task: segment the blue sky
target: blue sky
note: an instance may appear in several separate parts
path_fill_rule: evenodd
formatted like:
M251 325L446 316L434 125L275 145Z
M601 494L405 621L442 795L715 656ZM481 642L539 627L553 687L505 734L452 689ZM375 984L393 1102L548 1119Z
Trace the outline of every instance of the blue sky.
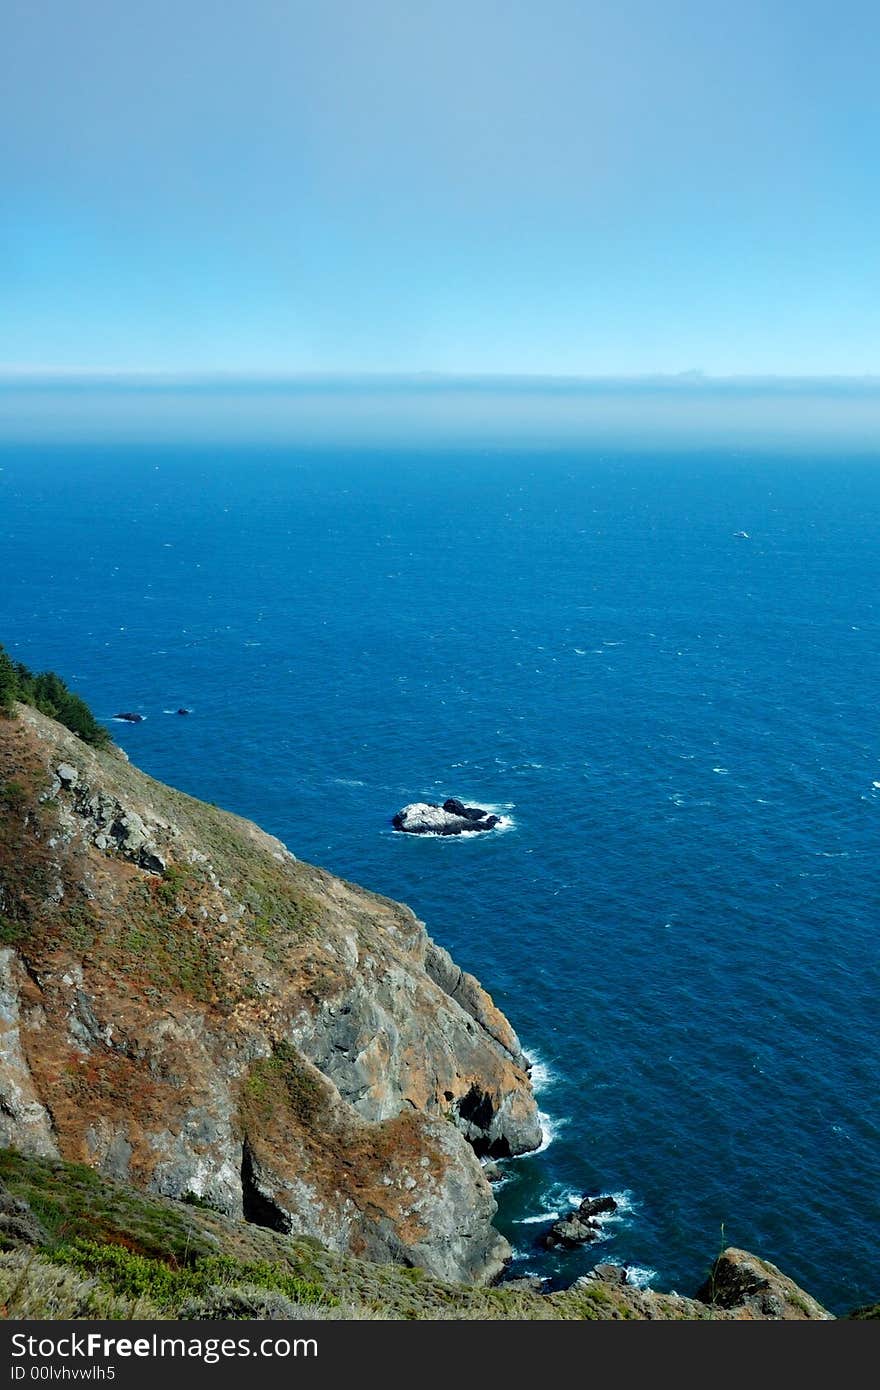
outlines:
M320 0L180 1L5 0L0 27L0 364L6 368L264 372L421 372L619 375L699 369L712 374L860 374L880 371L880 82L880 6L848 0L669 0L541 0Z

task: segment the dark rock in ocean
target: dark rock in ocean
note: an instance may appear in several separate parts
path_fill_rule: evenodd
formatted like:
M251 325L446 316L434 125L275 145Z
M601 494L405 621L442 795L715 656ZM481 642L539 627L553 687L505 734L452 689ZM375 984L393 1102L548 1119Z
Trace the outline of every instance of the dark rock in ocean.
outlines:
M618 1204L612 1196L600 1196L595 1198L585 1198L581 1203L578 1209L578 1216L583 1220L616 1211Z
M185 716L190 714L193 712L188 708L184 707L180 707L176 712L178 716Z
M443 804L442 809L448 813L475 823L492 820L497 823L500 818L492 816L489 812L482 808L473 806L466 806L459 800L455 798L449 798Z
M411 803L393 816L392 824L397 830L412 834L446 836L489 831L502 823L502 818L480 807L468 807L455 798L449 798L442 806L436 803Z
M552 1249L558 1246L568 1249L573 1249L596 1240L601 1236L601 1228L596 1222L581 1219L577 1212L572 1212L554 1223L543 1237L542 1243L545 1248Z
M543 1245L549 1249L559 1246L570 1249L598 1240L602 1234L601 1223L597 1218L617 1210L617 1202L612 1196L600 1196L593 1198L585 1198L578 1208L555 1222L543 1238Z
M117 720L121 720L126 722L137 723L143 722L145 717L141 714L133 712L122 712L114 715L113 718Z

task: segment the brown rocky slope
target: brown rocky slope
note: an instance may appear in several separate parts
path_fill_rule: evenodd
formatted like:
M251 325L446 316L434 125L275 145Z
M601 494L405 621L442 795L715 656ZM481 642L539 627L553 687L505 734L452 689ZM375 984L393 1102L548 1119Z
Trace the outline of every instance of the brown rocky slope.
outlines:
M0 1143L29 1156L73 1160L156 1195L202 1197L219 1211L285 1232L316 1237L328 1251L416 1266L442 1279L490 1282L502 1269L510 1249L490 1223L496 1206L477 1155L521 1153L539 1145L540 1128L526 1062L513 1029L474 978L461 972L408 909L298 861L280 842L243 820L174 791L135 769L118 749L96 750L32 708L17 705L12 718L0 718Z

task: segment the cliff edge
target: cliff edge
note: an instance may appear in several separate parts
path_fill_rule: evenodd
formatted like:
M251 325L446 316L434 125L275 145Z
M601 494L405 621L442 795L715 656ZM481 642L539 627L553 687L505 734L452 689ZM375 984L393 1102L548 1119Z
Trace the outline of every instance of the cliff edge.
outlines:
M219 1211L286 1234L315 1237L331 1252L423 1268L436 1278L486 1283L498 1276L511 1252L491 1223L496 1205L477 1156L518 1154L538 1146L541 1134L526 1061L512 1027L475 979L460 970L409 909L303 863L257 826L179 793L138 771L117 748L93 748L33 708L17 705L12 718L0 718L0 1144L36 1158L73 1160L151 1194L203 1200Z

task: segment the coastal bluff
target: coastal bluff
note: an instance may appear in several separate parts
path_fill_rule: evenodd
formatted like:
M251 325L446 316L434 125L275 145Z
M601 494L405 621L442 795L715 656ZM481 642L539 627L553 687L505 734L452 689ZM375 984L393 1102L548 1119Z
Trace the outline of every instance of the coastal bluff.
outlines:
M91 745L33 707L15 703L0 719L0 1300L9 1318L397 1318L727 1320L827 1319L831 1314L771 1264L733 1247L721 1253L693 1297L631 1286L624 1268L606 1263L556 1293L502 1277L512 1250L492 1224L497 1207L480 1158L504 1158L536 1149L543 1139L527 1061L509 1022L474 977L461 970L409 909L299 861L283 844L253 824L146 777L112 744Z
M542 1135L526 1059L512 1027L477 981L459 969L408 908L305 864L258 826L164 786L133 767L120 749L92 747L32 707L17 705L0 728L0 1145L35 1159L75 1162L150 1195L187 1200L284 1235L315 1238L328 1252L420 1268L435 1278L483 1284L497 1280L511 1252L491 1223L497 1207L479 1157L505 1157L538 1148Z

